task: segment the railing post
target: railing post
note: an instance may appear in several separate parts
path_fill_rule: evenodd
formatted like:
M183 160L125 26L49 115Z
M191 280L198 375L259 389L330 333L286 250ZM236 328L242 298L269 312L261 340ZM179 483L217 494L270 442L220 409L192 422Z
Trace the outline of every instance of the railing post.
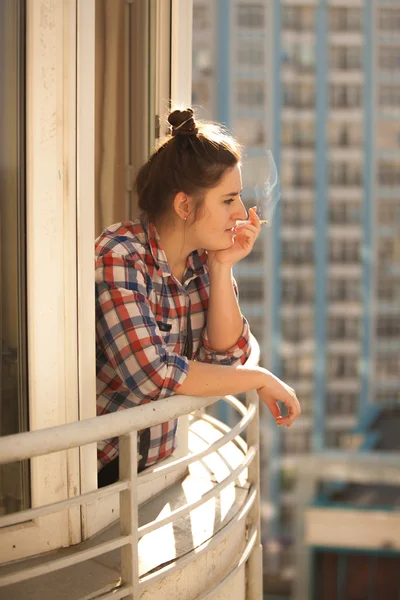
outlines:
M121 535L130 535L131 539L131 543L121 548L121 580L122 585L132 586L132 593L128 596L126 596L127 600L139 600L139 575L138 552L138 513L137 490L138 486L137 477L137 432L133 431L128 434L120 437L120 463L119 467L120 471L120 480L128 480L130 484L129 488L120 493L120 531Z
M262 552L260 525L260 464L259 431L259 399L257 391L253 390L246 393L246 401L247 407L254 403L256 407L256 412L254 418L249 424L246 435L247 447L254 446L257 450L256 456L249 466L248 473L248 477L249 483L255 487L257 491L255 500L248 516L248 532L254 525L257 529L257 535L254 547L248 560L246 566L246 600L262 600L263 594L263 575Z

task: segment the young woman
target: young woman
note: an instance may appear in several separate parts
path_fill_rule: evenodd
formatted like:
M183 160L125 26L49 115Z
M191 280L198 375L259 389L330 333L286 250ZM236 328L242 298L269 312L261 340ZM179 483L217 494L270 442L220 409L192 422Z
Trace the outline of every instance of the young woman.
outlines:
M260 222L255 209L250 209L248 217L240 196L242 188L240 163L241 157L239 144L220 128L212 124L196 123L191 109L170 113L171 134L138 172L136 186L142 216L136 221L116 224L105 230L96 242L97 362L97 408L101 414L161 399L174 394L205 396L220 396L256 389L275 419L278 426L290 426L300 413L300 406L293 389L265 369L245 365L250 352L248 323L242 315L238 304L236 283L232 275L232 266L249 254L260 231ZM172 454L175 448L177 420L139 432L139 471ZM113 438L98 444L99 486L118 480L118 438ZM287 405L288 416L281 416L278 401Z

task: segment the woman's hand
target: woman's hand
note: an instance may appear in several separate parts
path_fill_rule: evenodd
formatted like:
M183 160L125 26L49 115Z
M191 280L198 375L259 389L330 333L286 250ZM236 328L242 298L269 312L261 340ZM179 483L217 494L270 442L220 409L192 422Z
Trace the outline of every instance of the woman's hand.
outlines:
M293 389L271 373L269 373L270 378L267 384L257 390L260 398L266 405L275 419L278 426L285 426L290 427L296 418L300 415L301 411L300 404ZM284 403L288 410L288 414L286 416L282 416L279 408L278 401Z
M256 207L249 209L249 220L239 222L234 229L234 240L232 245L229 249L208 252L209 258L209 263L216 263L231 266L243 259L250 253L259 234L261 229L260 220L256 212Z

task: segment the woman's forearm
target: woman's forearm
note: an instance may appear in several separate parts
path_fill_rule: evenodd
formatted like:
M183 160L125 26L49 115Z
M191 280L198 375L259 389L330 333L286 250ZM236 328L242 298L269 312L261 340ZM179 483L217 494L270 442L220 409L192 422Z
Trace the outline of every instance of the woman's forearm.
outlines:
M232 277L232 269L224 265L216 264L210 271L210 293L207 317L207 332L210 345L214 351L225 352L234 346L242 333L243 327L243 320L234 289Z
M225 366L199 362L197 361L189 361L189 372L185 380L176 392L177 394L192 395L208 397L231 394L237 394L261 387L266 384L267 379L274 376L264 369L260 367L232 366Z

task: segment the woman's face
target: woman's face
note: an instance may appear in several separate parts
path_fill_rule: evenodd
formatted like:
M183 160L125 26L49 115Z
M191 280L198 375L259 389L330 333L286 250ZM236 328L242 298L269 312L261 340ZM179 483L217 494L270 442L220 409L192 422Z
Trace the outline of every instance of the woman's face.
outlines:
M220 250L229 248L233 245L234 235L232 229L238 220L245 220L247 217L247 212L241 200L240 195L242 188L241 168L238 164L226 171L223 177L218 185L207 192L202 206L197 219L191 226L191 231L193 238L194 245L198 248L202 248L208 250Z

